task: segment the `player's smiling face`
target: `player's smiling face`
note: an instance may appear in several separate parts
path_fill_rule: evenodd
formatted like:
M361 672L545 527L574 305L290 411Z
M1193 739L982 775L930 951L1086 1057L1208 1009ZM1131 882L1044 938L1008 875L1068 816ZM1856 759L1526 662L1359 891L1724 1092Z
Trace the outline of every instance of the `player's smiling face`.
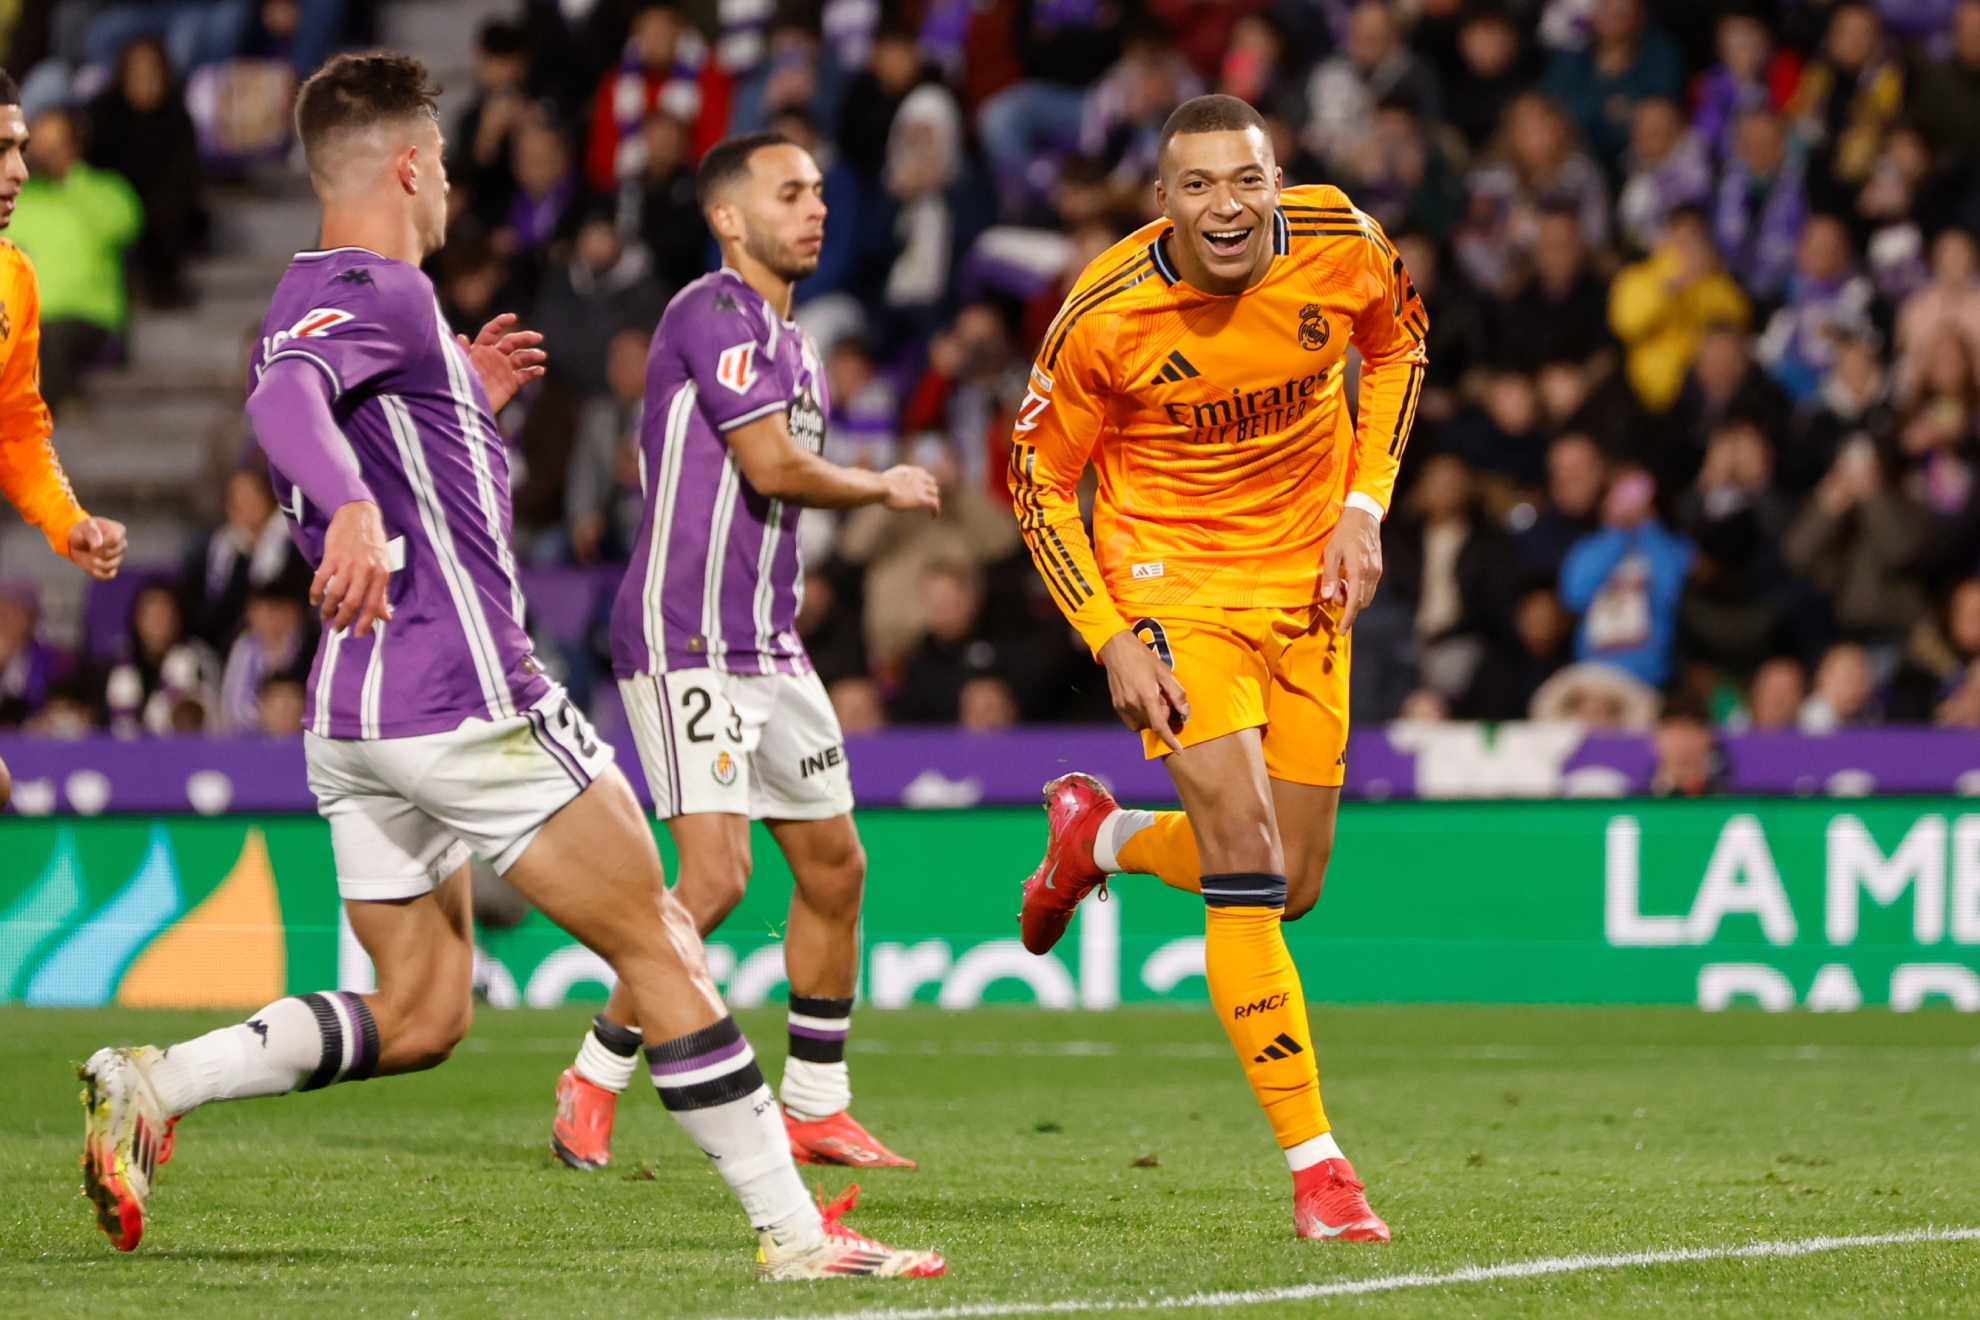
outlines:
M0 105L0 229L11 221L21 188L29 175L25 154L29 133L20 105Z
M1169 252L1180 274L1189 284L1210 293L1235 294L1262 280L1274 256L1272 219L1278 203L1281 178L1268 137L1255 127L1241 130L1178 134L1169 142L1157 188L1158 203L1175 226Z

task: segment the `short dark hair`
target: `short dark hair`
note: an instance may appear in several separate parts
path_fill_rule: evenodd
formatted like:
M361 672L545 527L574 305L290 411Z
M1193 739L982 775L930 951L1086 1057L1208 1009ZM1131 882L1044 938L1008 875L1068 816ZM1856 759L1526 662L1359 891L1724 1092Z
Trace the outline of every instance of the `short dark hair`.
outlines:
M1264 118L1256 108L1240 98L1224 94L1207 94L1185 101L1173 111L1164 124L1159 138L1158 161L1166 159L1172 140L1178 135L1258 129L1270 143L1270 130Z
M0 105L9 105L18 106L20 102L20 95L18 86L14 78L5 69L0 69Z
M313 159L332 134L369 128L377 124L426 116L437 122L437 98L441 90L430 83L428 71L420 61L398 52L373 51L335 55L304 83L298 95L295 115L297 132L307 158Z
M729 137L719 142L704 155L696 173L696 195L698 204L704 211L713 204L717 193L730 184L748 175L751 159L757 151L773 146L797 144L785 134L772 131L760 131Z

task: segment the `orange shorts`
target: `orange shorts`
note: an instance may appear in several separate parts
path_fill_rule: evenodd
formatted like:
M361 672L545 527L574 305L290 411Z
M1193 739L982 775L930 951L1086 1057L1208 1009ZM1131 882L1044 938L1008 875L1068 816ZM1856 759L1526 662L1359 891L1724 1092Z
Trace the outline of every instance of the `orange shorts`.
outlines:
M1185 748L1252 727L1260 727L1269 776L1294 783L1337 787L1343 783L1349 720L1350 637L1337 634L1321 605L1297 607L1216 608L1164 607L1133 620L1134 633L1170 666L1184 689L1192 714L1177 737ZM1169 751L1153 733L1143 732L1145 755L1152 760Z

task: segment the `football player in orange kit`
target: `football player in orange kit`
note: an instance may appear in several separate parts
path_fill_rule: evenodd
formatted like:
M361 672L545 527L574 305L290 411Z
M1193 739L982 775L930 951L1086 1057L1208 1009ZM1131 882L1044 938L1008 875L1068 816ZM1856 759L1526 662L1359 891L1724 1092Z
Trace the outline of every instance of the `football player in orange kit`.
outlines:
M26 255L13 244L0 239L0 489L25 520L44 533L52 549L101 581L114 578L127 548L126 529L117 521L90 516L80 507L51 443L52 419L39 391L39 302L34 270ZM10 222L28 171L24 154L28 133L14 80L0 70L0 230ZM11 778L0 763L0 806L11 793Z
M1178 107L1163 128L1156 196L1165 215L1095 259L1078 282L1042 344L1014 433L1010 477L1024 536L1044 581L1107 671L1114 707L1172 773L1184 812L1123 811L1091 776L1067 775L1046 786L1051 843L1024 891L1023 940L1035 954L1053 947L1080 900L1114 871L1147 871L1205 898L1208 993L1293 1171L1296 1234L1306 1239L1389 1240L1333 1135L1322 1103L1302 987L1279 926L1314 906L1332 846L1348 729L1349 629L1381 576L1380 531L1424 376L1427 319L1400 260L1378 225L1329 185L1283 190L1265 121L1241 99L1205 95ZM1099 472L1091 540L1083 526L1075 487L1090 460ZM1361 352L1357 418L1344 389L1349 345Z

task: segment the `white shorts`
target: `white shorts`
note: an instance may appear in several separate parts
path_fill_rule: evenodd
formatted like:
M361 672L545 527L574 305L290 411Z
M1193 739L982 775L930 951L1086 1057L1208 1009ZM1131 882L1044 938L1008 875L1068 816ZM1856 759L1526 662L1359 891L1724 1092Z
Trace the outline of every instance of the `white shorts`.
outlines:
M814 673L757 675L694 669L620 679L620 689L658 817L722 812L774 820L824 820L851 812L854 805L842 731L822 683Z
M495 722L470 718L453 731L409 737L367 740L328 739L307 732L305 748L309 784L330 827L340 893L344 899L376 901L410 898L427 893L476 854L504 873L525 850L547 820L587 788L613 761L612 747L597 735L561 687L556 687L530 710Z

